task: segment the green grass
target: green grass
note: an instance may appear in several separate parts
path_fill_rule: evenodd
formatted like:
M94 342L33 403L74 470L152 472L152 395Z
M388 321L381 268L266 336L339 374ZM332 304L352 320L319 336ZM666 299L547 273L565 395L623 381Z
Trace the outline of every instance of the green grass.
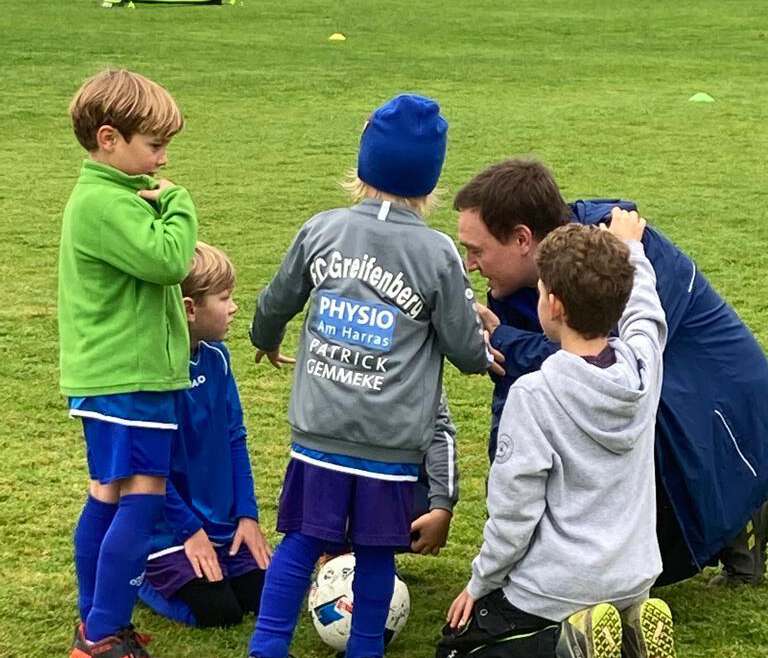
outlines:
M78 425L69 420L57 389L56 264L60 216L83 156L71 133L65 108L81 80L105 65L127 66L156 78L173 91L188 118L188 128L174 141L167 175L192 190L201 216L201 238L227 249L238 267L241 310L230 339L245 408L264 524L271 529L288 439L285 416L291 374L253 366L245 331L256 292L268 281L298 226L317 211L345 203L336 182L355 161L357 137L368 111L398 91L413 90L438 97L451 124L449 153L441 183L447 201L467 178L488 163L519 152L535 154L553 167L567 198L619 195L637 200L647 217L690 253L766 345L768 341L766 187L768 97L766 15L763 0L617 3L604 0L389 2L288 0L217 7L150 7L102 10L96 0L0 0L0 181L0 273L5 295L0 311L0 657L64 656L76 615L70 532L84 498L87 476ZM389 653L394 658L430 657L447 605L465 583L483 523L483 488L490 389L487 379L462 377L449 368L447 384L460 434L463 495L449 545L439 559L403 558L400 567L412 593L412 619ZM720 658L768 657L768 588L712 592L701 577L661 592L674 610L680 656ZM158 657L242 658L252 624L226 631L204 632L179 628L141 609L135 615L140 626L155 634ZM300 658L329 656L303 617L294 650ZM448 202L430 221L455 236L455 218ZM689 103L686 99L699 90L713 95L715 104ZM332 44L326 39L334 30L347 33L346 43ZM286 347L294 349L297 325L292 324Z

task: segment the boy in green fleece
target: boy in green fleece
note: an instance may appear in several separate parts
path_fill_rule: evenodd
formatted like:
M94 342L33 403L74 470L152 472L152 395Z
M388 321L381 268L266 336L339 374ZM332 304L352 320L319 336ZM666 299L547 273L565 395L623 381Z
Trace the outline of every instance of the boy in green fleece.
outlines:
M90 478L89 495L74 534L75 555L81 622L77 628L70 658L148 658L145 637L136 633L130 623L149 548L153 525L163 510L172 438L176 430L175 391L189 387L188 365L189 343L184 306L179 286L191 263L197 235L195 208L186 190L166 180L152 178L166 162L166 147L183 126L182 114L170 94L158 84L128 70L105 70L85 82L69 106L75 135L88 154L63 215L59 268L59 315L61 390L69 399L70 415L82 418Z

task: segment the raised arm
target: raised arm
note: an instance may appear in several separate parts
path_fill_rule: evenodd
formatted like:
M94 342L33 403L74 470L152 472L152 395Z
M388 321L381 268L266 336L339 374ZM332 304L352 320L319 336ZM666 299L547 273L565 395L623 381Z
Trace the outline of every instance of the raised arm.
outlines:
M633 211L629 212L615 208L612 213L610 231L619 238L625 240L630 250L630 261L635 268L633 285L630 297L618 325L619 337L632 348L635 353L649 363L655 372L660 371L662 356L667 334L665 315L656 288L656 279L654 270L646 256L641 241L646 221Z

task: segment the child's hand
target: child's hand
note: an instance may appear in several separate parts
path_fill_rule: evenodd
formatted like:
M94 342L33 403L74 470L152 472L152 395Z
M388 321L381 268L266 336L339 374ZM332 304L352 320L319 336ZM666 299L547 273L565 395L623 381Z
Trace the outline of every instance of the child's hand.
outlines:
M452 515L450 511L444 509L436 508L414 520L410 529L412 533L418 533L419 537L411 543L411 549L414 553L438 555L440 549L446 545Z
M158 188L142 190L138 191L138 195L147 201L156 202L163 191L175 184L166 179L160 179L158 182Z
M223 577L216 552L205 531L202 528L184 542L184 551L197 577L201 578L205 577L210 582L222 581Z
M627 241L640 241L642 237L646 224L646 220L639 216L636 211L626 211L614 206L611 215L611 224L608 230L620 239Z
M238 526L233 539L229 553L232 557L239 551L242 544L245 543L260 568L266 570L271 560L272 551L261 530L258 522L250 518L243 517L239 519Z
M474 598L465 589L458 595L451 605L448 611L446 620L451 628L456 629L465 626L470 619L475 602Z
M488 372L495 374L502 377L506 376L506 372L503 366L505 362L505 357L503 353L492 346L490 342L490 336L487 330L483 330L483 337L487 348L493 359L488 368Z
M279 348L271 351L266 351L257 349L255 357L255 361L258 365L265 355L274 368L280 368L282 364L295 364L295 359L281 354Z

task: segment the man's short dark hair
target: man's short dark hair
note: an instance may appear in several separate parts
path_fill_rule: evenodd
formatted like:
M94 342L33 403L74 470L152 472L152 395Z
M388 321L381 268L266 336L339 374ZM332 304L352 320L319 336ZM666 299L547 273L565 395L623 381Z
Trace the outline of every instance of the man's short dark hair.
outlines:
M510 159L490 166L470 180L457 194L454 201L454 210L477 210L489 231L499 242L507 243L517 225L526 225L537 240L542 240L549 232L571 220L571 214L550 171L539 161L522 159Z
M608 231L592 226L571 223L552 232L539 244L535 257L540 279L547 292L555 295L563 304L568 326L587 339L607 336L616 325L621 317L631 293L634 276L634 268L629 260L629 249L625 243Z

